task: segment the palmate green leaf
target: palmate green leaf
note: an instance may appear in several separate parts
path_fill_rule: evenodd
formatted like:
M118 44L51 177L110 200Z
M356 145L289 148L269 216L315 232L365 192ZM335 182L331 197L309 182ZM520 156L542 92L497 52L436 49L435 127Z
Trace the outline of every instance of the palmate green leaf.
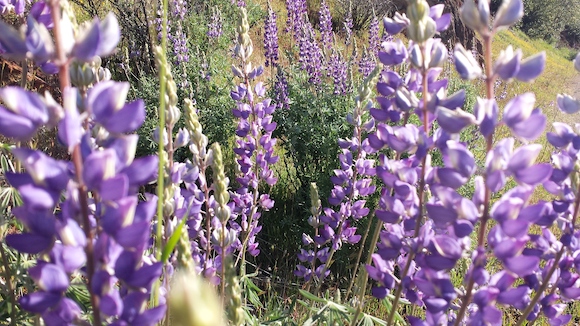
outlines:
M0 162L2 169L2 171L6 172L7 171L14 172L15 169L13 163L12 165L12 161L8 160L7 156L3 154L0 157Z
M371 315L364 313L363 313L362 317L361 322L363 326L372 326L377 325L386 326L387 324L386 322L381 319Z

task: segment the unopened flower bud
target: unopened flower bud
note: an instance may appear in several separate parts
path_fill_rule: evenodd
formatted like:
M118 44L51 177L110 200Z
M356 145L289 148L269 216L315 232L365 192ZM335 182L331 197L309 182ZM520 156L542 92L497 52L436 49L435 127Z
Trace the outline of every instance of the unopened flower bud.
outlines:
M87 87L91 85L95 80L95 76L93 71L91 67L87 64L79 62L74 62L70 67L69 73L72 84L77 87Z
M167 125L174 126L178 121L180 119L181 113L178 107L173 105L169 105L166 112Z
M96 78L97 76L97 82L111 80L111 73L109 69L107 68L99 67L97 71Z
M180 128L175 138L174 145L175 148L177 148L185 146L189 143L190 139L189 133L187 130L187 129Z
M438 67L442 67L445 63L447 60L448 52L445 46L440 42L434 42L430 53L430 59L428 63L428 67L431 68Z
M194 272L180 272L175 275L171 289L168 295L168 302L172 325L180 326L224 326L222 307L214 288L201 277Z
M412 65L416 68L422 70L424 67L423 55L422 55L420 47L418 44L414 44L409 54L409 58L410 60Z
M482 35L486 35L489 30L489 5L487 2L487 0L479 1L477 6L473 0L466 0L460 10L460 18L468 27Z
M90 63L91 64L93 68L97 69L101 67L102 61L101 57L96 55Z
M501 5L496 14L493 26L494 30L499 30L507 28L514 24L522 17L524 13L522 0L504 0Z
M436 23L429 15L430 9L429 4L424 0L417 0L410 3L407 9L407 15L410 21L408 28L408 37L412 40L418 43L423 43L435 35L436 31Z
M462 79L471 80L480 77L482 74L482 70L479 64L470 52L465 50L465 49L461 44L457 44L454 51L454 60L456 69Z
M157 143L159 143L160 138L159 137L159 128L156 128L153 133L153 140ZM163 132L163 143L165 147L168 143L168 141L167 132L164 127Z
M318 217L313 215L308 218L308 224L314 228L317 228L320 224L319 219Z

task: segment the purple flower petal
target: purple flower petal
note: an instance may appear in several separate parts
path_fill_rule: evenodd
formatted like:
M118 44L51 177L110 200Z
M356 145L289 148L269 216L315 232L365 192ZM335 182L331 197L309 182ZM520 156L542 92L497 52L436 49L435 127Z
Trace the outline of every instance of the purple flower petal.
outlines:
M27 46L25 42L22 38L20 33L11 26L7 24L0 20L0 47L4 50L2 54L6 58L18 61L25 59L27 54L28 50Z
M496 30L504 29L514 24L522 17L524 13L522 0L507 0L503 1L497 13L492 27Z
M569 114L573 114L579 112L580 110L580 101L579 101L572 97L566 94L560 94L558 95L557 96L557 104L560 110L564 112Z
M139 158L134 160L132 164L121 171L121 173L126 174L129 180L130 187L136 187L144 185L150 182L155 180L157 176L158 160L157 156L153 155Z
M30 268L28 270L31 278L35 280L36 284L43 290L50 292L65 292L69 285L69 277L62 268L56 265L52 264L41 264Z
M125 248L138 248L146 244L149 238L150 234L150 224L146 221L138 222L131 225L118 230L115 235L115 239L119 244Z
M537 78L541 74L545 67L546 61L546 53L543 51L539 53L527 58L521 62L520 68L516 76L517 79L524 82L530 82Z
M10 234L6 236L6 243L10 246L23 253L34 254L38 254L48 249L52 244L54 240L52 237L47 237L35 234L29 233L24 233L22 234Z
M83 61L88 61L92 60L94 56L106 56L112 53L115 49L120 39L120 30L117 19L112 13L109 13L101 23L96 17L93 21L90 27L78 38L73 50L73 56L77 59Z
M133 273L130 278L126 280L127 284L133 287L148 289L151 285L153 281L161 276L163 266L162 263L155 263L151 265L145 265L140 268Z
M522 255L510 258L509 258L504 261L504 266L510 271L521 277L528 275L535 272L539 265L540 258L532 256L525 256Z
M41 292L36 292L26 295L19 300L20 306L24 309L34 313L43 313L48 309L58 304L62 297L60 294L56 293L47 292L39 291Z
M453 134L458 133L463 129L468 126L476 123L475 117L471 114L464 111L460 109L450 110L444 107L439 106L436 110L437 121L443 130L449 133Z
M543 182L548 180L552 172L552 165L545 163L547 164L538 164L518 171L513 175L518 182L530 185L536 185Z
M143 100L137 100L127 104L121 109L114 114L104 123L104 127L110 132L115 133L122 133L133 132L141 126L145 119L145 114L146 114Z
M513 288L506 291L502 291L497 298L497 302L508 305L513 305L520 301L525 297L529 295L531 291L527 286L523 285Z

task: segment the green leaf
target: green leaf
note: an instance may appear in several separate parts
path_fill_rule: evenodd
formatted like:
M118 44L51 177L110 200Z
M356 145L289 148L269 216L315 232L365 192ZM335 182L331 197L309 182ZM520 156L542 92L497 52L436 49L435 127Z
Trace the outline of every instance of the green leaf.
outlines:
M173 251L181 236L182 229L187 219L188 218L184 218L189 214L186 214L190 211L188 207L188 212L186 213L169 239L163 250L161 258L162 263L166 263L170 255Z
M317 302L326 303L327 301L326 299L320 298L311 293L310 292L299 289L300 294L306 298L313 301Z

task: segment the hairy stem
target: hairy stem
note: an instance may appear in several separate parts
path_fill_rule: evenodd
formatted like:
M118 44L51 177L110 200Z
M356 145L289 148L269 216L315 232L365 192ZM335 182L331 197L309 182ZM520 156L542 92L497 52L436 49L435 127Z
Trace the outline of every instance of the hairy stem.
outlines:
M361 245L358 252L354 270L351 275L351 280L348 287L345 298L348 298L353 287L355 282L356 276L358 272L359 264L361 260L362 256L362 252L364 251L366 240L370 231L370 226L371 228L372 222L368 221L363 237L360 242ZM375 221L375 228L379 228L380 230L380 222L377 218L377 221ZM372 251L371 254L372 256Z
M496 77L494 76L492 66L492 44L493 34L482 35L484 43L484 54L486 82L486 95L488 99L494 99L494 82ZM485 253L485 241L487 233L487 223L490 217L491 196L491 192L486 183L487 175L484 173L484 182L485 188L483 213L479 227L478 238L478 248L482 248ZM468 275L469 279L462 302L462 305L457 315L455 326L459 326L461 323L468 306L471 302L475 280L471 274ZM486 139L486 153L488 153L492 150L493 142L493 131Z
M10 298L11 309L10 312L10 326L16 326L16 306L17 302L16 298L15 289L12 283L12 280L10 270L9 262L5 252L4 245L0 242L0 254L3 262L4 268L4 276L7 286Z
M93 276L95 271L93 240L93 234L89 218L88 199L88 193L82 177L83 166L80 145L77 144L73 149L72 158L75 171L75 178L78 185L79 199L82 219L81 224L87 239L87 244L85 248L86 256L86 267L87 287L90 297L93 315L93 321L94 325L102 325L100 313L98 296L93 292L92 287ZM64 50L62 36L59 21L60 23L61 8L58 0L51 0L49 4L51 11L51 15L54 22L53 32L54 34L57 63L59 67L59 77L61 92L70 87L69 70L69 64Z
M357 148L357 154L356 159L352 161L355 162L355 166L353 166L353 175L351 179L352 183L352 190L348 197L348 201L351 205L355 198L354 196L355 192L355 184L357 180L358 176L358 170L356 167L356 162L363 158L363 150L360 145ZM332 245L328 258L321 273L322 276L329 269L332 262L332 257L336 251ZM362 144L362 129L360 124L355 124L355 128L354 133L359 145ZM355 121L362 121L363 107L364 103L360 103L360 105L355 108ZM341 219L337 227L338 236L340 236L344 224L346 220L349 216L342 214ZM318 285L317 290L319 290L322 284L322 281ZM364 239L361 244L364 248ZM352 275L356 275L356 273ZM358 260L357 263L358 266Z
M518 320L516 326L521 326L531 312L543 293L547 288L549 284L549 281L557 268L560 260L565 251L566 246L562 246L560 250L556 255L553 263L548 272L544 277L541 284L540 288L536 292L530 303L526 308ZM577 189L574 210L572 217L572 221L575 221L577 217L580 210L580 184ZM574 232L574 224L571 222L569 232ZM551 289L554 291L555 287Z
M425 190L426 183L425 179L427 159L427 155L422 159L421 168L421 172L419 186L418 190L419 208L418 214L416 218L415 229L413 239L417 239L419 235L420 229L424 219L425 211L424 213ZM422 107L423 115L423 126L425 135L429 135L429 124L427 104L429 102L428 81L427 76L428 70L423 68L422 77L423 86L422 84L423 108ZM387 325L393 325L393 321L399 303L403 288L403 282L398 282L395 292L391 310L389 313L387 321ZM401 280L408 275L410 267L415 255L415 251L411 250L408 255L407 259L400 278ZM426 56L426 52L424 44L419 46L424 58ZM417 248L417 252L421 250L421 248Z
M365 278L364 279L363 285L359 293L360 296L356 311L351 323L351 326L357 325L358 317L362 311L364 305L364 301L363 299L366 292L368 281L368 275L366 269L367 268L363 268L361 277ZM370 252L367 258L366 263L368 266L371 262L372 258L372 254L373 254L379 238L381 229L380 224L381 226L380 220L376 219L376 227L374 231L370 246Z
M159 160L157 186L157 224L155 241L156 255L157 260L160 260L163 248L162 229L163 225L164 185L165 173L164 150L163 138L165 127L165 116L166 104L165 99L167 83L166 77L167 69L166 64L162 63L159 68L159 79L160 83L159 102L159 122L158 120L159 133L158 156ZM167 41L167 24L168 0L163 0L162 21L161 56L165 60ZM159 294L160 280L157 280L154 286L153 293L153 305L157 306L159 302Z

